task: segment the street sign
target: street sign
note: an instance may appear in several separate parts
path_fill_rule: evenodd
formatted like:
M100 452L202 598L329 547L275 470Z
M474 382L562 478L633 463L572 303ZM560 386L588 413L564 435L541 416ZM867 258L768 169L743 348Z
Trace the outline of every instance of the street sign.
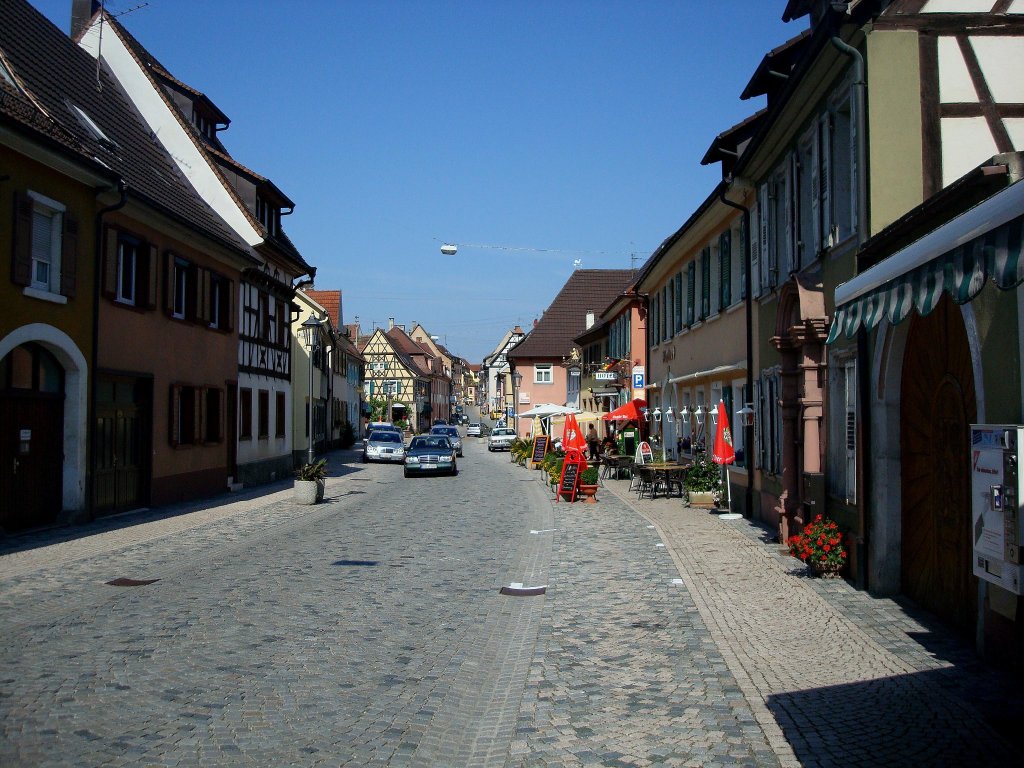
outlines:
M645 377L643 372L638 373L633 373L633 383L632 385L633 389L643 389L645 386Z

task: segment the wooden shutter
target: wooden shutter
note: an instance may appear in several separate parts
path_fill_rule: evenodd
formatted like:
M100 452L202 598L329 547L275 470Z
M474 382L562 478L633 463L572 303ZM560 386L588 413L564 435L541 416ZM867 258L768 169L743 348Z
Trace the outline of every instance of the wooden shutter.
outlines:
M747 254L748 235L747 230L747 217L745 216L740 218L739 231L739 292L741 300L746 298L746 290Z
M228 331L234 331L235 327L234 322L235 317L234 288L234 283L230 280L224 280L223 289L221 300L222 316L220 320L222 328Z
M138 250L136 269L136 305L155 310L158 304L158 283L159 261L159 250L157 246L143 244Z
M687 265L687 299L686 320L688 327L694 324L696 311L695 307L696 289L696 263L692 261Z
M175 258L174 254L170 252L166 252L164 269L165 277L165 298L164 309L167 314L172 315L174 311L175 285Z
M180 431L181 399L181 385L175 384L170 387L169 417L168 434L169 441L172 446L177 447L180 443L181 438Z
M731 305L732 301L731 292L731 232L727 230L720 235L719 240L719 297L720 309L724 309Z
M674 323L676 333L681 332L684 326L683 319L683 283L682 272L681 270L674 276L675 290Z
M111 299L116 298L117 292L118 260L118 232L111 228L107 228L105 233L103 255L102 294Z
M11 266L11 279L14 284L27 287L31 284L32 270L31 248L33 221L33 204L31 198L26 194L19 192L15 192L15 216L12 246L13 250Z
M79 226L76 218L65 212L61 250L61 294L69 298L74 298L77 290L77 270Z
M701 310L700 319L706 319L710 314L711 282L711 251L709 246L703 249L701 253Z
M196 296L195 303L195 317L196 321L207 326L212 319L211 302L211 282L213 277L210 271L206 269L193 266L195 277L195 292Z
M832 154L831 143L832 124L830 115L826 114L819 121L818 140L819 138L818 157L819 161L817 194L819 207L820 233L819 247L823 249L829 248L833 245L831 237L832 215L830 202L831 182L830 177L831 173L830 164Z

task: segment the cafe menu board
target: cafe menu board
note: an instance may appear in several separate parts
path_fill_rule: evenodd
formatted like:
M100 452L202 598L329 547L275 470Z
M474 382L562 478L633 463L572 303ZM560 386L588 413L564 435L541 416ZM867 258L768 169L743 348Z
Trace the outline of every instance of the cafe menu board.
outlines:
M559 482L558 496L574 502L578 492L580 476L586 464L581 452L575 449L570 449L565 457Z
M534 465L538 465L542 462L547 451L550 439L548 435L538 435L534 440L530 462Z
M647 441L643 441L638 446L635 454L634 461L637 464L648 464L653 462L653 452L651 446Z

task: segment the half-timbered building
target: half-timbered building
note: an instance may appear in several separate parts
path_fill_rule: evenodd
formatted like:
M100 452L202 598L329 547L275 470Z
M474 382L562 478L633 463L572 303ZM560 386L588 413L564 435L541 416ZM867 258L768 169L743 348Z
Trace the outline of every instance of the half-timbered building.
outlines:
M220 138L231 122L209 97L173 76L125 27L103 10L95 11L91 0L73 0L73 32L83 50L100 59L127 92L139 114L197 192L247 247L251 260L223 304L230 302L232 326L237 327L236 372L225 384L228 419L225 439L230 446L229 471L232 485L253 484L285 476L292 469L292 385L290 329L296 280L315 274L285 234L281 221L295 205L275 184L232 157ZM276 427L263 434L264 419Z
M422 421L417 415L429 401L430 391L430 372L422 368L404 349L401 337L409 338L399 329L401 335L389 333L397 328L392 322L389 332L377 327L362 343L360 349L365 361L365 397L371 412L370 419L391 421L411 432L421 431Z

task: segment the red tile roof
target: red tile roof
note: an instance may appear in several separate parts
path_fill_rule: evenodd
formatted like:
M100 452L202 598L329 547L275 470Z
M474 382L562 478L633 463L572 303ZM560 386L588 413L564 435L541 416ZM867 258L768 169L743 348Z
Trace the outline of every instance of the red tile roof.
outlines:
M588 310L598 313L632 284L635 274L634 270L581 270L575 270L527 337L509 351L508 357L512 359L533 358L561 358L569 354L575 345L573 339L586 329L586 314Z
M310 298L325 309L335 329L341 329L341 290L319 290L307 289L303 292Z

